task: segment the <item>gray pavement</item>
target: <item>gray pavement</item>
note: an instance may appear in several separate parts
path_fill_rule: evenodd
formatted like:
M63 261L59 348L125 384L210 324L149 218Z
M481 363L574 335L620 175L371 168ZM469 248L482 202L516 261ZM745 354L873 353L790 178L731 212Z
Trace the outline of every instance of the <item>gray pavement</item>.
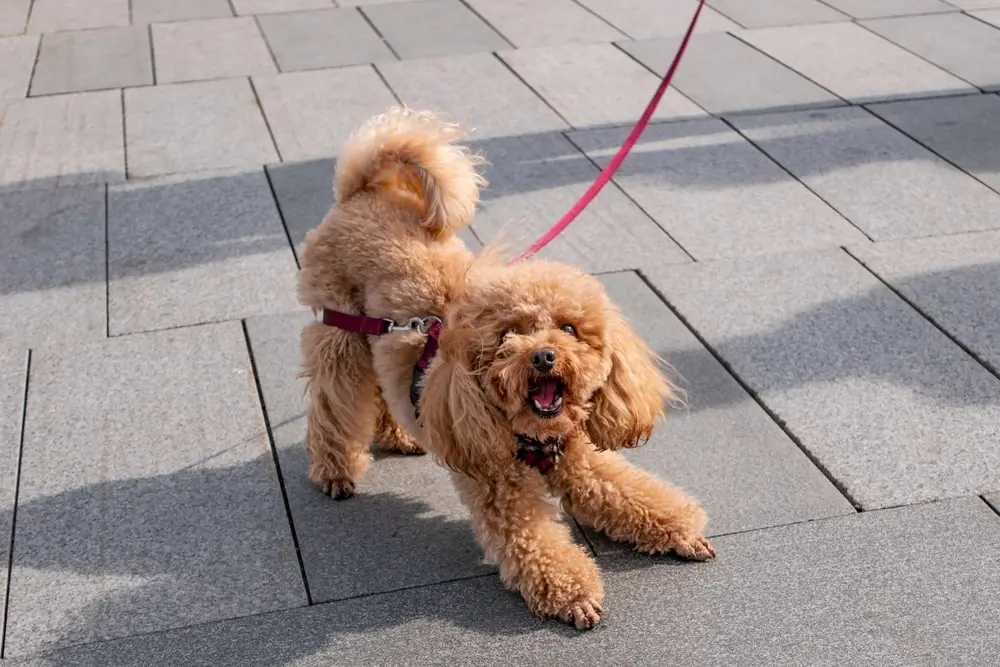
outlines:
M686 0L0 0L0 569L4 585L2 656L11 665L553 665L557 663L759 665L997 665L1000 639L1000 94L1000 0L711 0L662 110L612 184L544 254L594 271L654 349L672 363L689 403L628 458L690 490L707 508L718 560L703 565L640 557L596 532L574 532L597 556L608 581L607 615L598 630L584 634L532 617L482 559L446 474L429 460L381 455L350 503L332 503L305 479L304 414L296 334L310 316L295 303L296 253L331 203L331 177L338 147L352 128L395 102L443 111L474 128L473 142L490 161L481 211L463 237L470 246L500 235L520 249L551 225L582 193L620 144L668 65L697 2Z

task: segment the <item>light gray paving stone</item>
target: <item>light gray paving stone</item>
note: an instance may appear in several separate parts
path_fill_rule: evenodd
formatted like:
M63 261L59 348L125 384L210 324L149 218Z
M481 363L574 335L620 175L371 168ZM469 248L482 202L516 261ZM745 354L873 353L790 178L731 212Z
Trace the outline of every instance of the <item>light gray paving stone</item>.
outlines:
M641 39L684 35L697 8L697 0L579 0L582 5L590 9L633 39ZM739 25L707 6L703 9L696 26L695 34L706 32L721 32L740 29Z
M264 172L258 172L166 178L113 187L109 192L108 241L110 333L114 335L295 310L295 262Z
M983 95L888 103L869 107L871 111L937 153L978 178L994 189L1000 192L1000 135L996 131L1000 124L1000 97L993 95Z
M299 342L302 327L312 320L311 312L297 315L252 319L247 325L260 382L273 432L302 556L314 601L326 601L480 575L494 570L482 563L482 554L475 542L467 514L453 490L447 472L429 457L379 456L359 484L357 495L348 501L336 502L321 493L306 477L307 462L304 443L306 399L303 381L295 379L302 363Z
M782 251L865 242L865 236L721 121L710 119L661 124L648 127L614 180L683 247L698 260L758 255ZM622 143L628 131L619 129L572 133L569 137L603 167Z
M570 44L502 52L500 56L543 98L570 123L577 127L628 123L633 124L641 115L658 85L657 77L610 44ZM706 112L674 89L668 89L652 118L660 120L704 116Z
M862 262L987 363L1000 373L1000 334L994 324L1000 320L1000 232L985 232L876 244L853 251Z
M975 91L971 85L853 23L836 23L770 28L740 32L740 37L781 62L843 98L855 103L911 97L925 97ZM831 53L839 54L836 58L830 58Z
M121 95L120 91L101 91L21 100L7 103L0 126L0 186L27 182L37 187L85 182L119 181L124 177L124 148L122 134L122 116Z
M932 235L998 228L1000 224L997 214L1000 196L859 107L810 112L796 112L757 117L740 117L733 120L737 129L875 240Z
M32 0L5 0L0 6L0 36L11 36L23 34L26 28L30 6Z
M604 620L597 632L582 633L532 618L516 595L504 592L496 578L488 577L274 614L83 647L17 663L17 667L96 667L110 664L162 666L202 662L220 667L251 664L314 667L325 664L434 665L550 665L555 657L565 664L661 664L667 655L698 655L700 664L713 666L766 664L781 667L853 665L896 667L938 663L977 667L992 666L1000 643L994 630L1000 579L990 555L1000 548L1000 521L984 502L974 498L866 514L717 538L718 560L708 564L657 562L634 556L602 559L607 591Z
M542 46L569 42L612 41L625 37L622 33L572 0L470 0L469 5L518 48Z
M720 114L836 105L843 102L836 96L728 33L697 35L693 37L684 55L683 65L677 69L672 84L686 96L711 113ZM681 38L664 38L656 40L622 42L618 46L659 76L665 75L680 45Z
M336 0L338 5L342 7L357 6L364 6L386 4L399 4L409 2L422 2L425 0Z
M239 167L256 167L279 159L249 83L244 79L158 86L125 90L125 105L129 176L134 177Z
M305 605L304 589L273 463L243 333L238 322L117 339L58 351L36 351L32 357L6 643L7 656Z
M985 495L984 498L997 513L1000 514L1000 493Z
M32 35L25 35L12 37L0 38L0 61L5 65L0 70L0 100L24 98L27 94L32 70L38 49L39 37Z
M427 0L426 2L371 6L364 9L365 13L374 25L401 58L406 59L492 51L509 47L508 42L459 0Z
M71 343L106 337L105 188L102 184L51 189L29 189L0 194L0 313L0 341L15 342L25 347L42 347L55 343Z
M328 0L231 0L237 14L260 14L319 9L327 9L339 4Z
M1000 8L1000 0L947 0L950 4L955 6L964 10L976 10L996 8Z
M566 129L567 124L500 62L490 54L470 55L408 62L379 64L378 68L401 101L412 108L442 111L452 119L462 123L472 130L474 139L509 136Z
M395 59L387 45L357 10L348 8L263 15L258 19L261 27L281 70L287 71L362 64Z
M822 0L828 5L854 18L861 19L919 14L924 14L956 11L956 7L940 0Z
M863 26L984 90L1000 90L1000 30L964 14L958 13L891 18L865 21Z
M232 13L228 0L131 0L132 21L134 25L145 25L151 23L210 18L231 17Z
M152 30L157 82L164 83L235 77L276 72L276 67L252 16L230 18L197 20L153 25Z
M485 141L475 146L488 160L484 173L490 185L482 192L482 206L474 221L474 228L481 239L502 238L508 246L519 251L528 247L554 224L581 197L597 176L598 170L562 134L552 133ZM650 263L673 263L690 261L689 257L644 213L613 185L608 185L568 229L541 252L542 256L578 265L593 273L637 268Z
M129 25L129 17L128 0L90 0L84 3L77 0L33 0L27 31L31 33L51 32L102 27L121 27Z
M768 0L768 2L759 2L755 0L711 0L710 5L718 11L747 28L757 28L803 24L816 24L849 20L849 17L818 0Z
M649 269L652 282L803 444L857 504L868 510L990 491L1000 486L1000 450L994 446L1000 417L1000 382L842 250L772 256L765 263L751 259Z
M109 28L48 34L43 36L31 88L31 95L41 95L146 85L153 83L151 56L148 29L143 26L121 28Z
M330 70L253 77L253 83L281 156L285 160L301 160L335 155L351 133L372 116L386 112L388 108L396 104L395 98L375 71L370 66L341 68Z
M0 347L0 581L7 582L8 578L9 549L13 520L22 421L25 393L28 356L27 349L20 349L5 342ZM0 623L5 621L6 609L0 609Z
M971 15L980 20L1000 28L1000 9L990 10L971 12Z

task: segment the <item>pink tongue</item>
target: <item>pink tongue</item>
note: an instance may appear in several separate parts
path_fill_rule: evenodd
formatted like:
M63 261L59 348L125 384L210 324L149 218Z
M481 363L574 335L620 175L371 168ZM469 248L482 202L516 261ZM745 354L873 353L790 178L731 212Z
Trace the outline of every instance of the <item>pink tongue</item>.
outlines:
M533 398L539 402L543 407L551 407L556 402L556 394L558 387L558 382L554 380L542 380L538 385L536 389L533 393Z

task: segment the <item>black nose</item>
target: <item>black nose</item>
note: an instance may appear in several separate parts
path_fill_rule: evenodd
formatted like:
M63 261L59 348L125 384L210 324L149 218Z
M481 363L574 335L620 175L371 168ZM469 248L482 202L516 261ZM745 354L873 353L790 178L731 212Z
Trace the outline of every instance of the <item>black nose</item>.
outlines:
M531 359L533 365L539 372L546 373L550 372L554 367L556 360L556 351L550 348L545 348L533 351Z

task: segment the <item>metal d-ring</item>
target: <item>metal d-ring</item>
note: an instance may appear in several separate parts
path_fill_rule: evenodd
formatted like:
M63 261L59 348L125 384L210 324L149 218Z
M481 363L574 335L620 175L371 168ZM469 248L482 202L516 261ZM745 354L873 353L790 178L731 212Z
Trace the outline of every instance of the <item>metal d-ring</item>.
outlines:
M441 323L441 319L435 316L427 316L422 318L418 317L409 318L405 323L399 324L392 320L386 319L388 326L388 333L415 332L422 334L426 334L432 325L436 323Z

